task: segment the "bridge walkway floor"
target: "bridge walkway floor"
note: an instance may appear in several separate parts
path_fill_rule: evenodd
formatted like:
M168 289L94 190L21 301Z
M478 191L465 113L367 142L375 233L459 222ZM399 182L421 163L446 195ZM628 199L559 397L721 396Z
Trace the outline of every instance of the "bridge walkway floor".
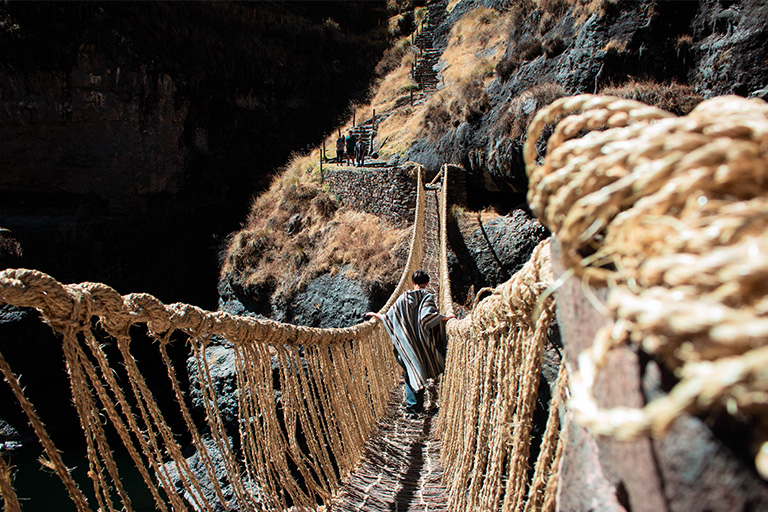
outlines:
M343 485L341 490L329 507L328 511L339 512L363 511L370 512L447 512L447 491L442 482L443 470L440 461L440 442L434 432L437 417L436 390L434 386L429 386L425 394L425 412L417 417L408 417L403 410L403 399L404 387L401 383L391 394L387 411L378 424L378 430L368 441L365 453L360 463Z

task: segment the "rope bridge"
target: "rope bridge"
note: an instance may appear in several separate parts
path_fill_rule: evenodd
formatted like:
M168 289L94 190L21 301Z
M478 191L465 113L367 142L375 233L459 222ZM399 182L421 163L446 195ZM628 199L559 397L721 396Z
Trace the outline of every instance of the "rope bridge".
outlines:
M317 329L208 311L184 304L165 305L146 293L122 296L103 284L62 285L38 271L8 269L0 274L0 297L4 303L39 309L45 321L60 333L74 401L87 442L89 472L99 510L133 510L107 439L106 418L138 469L159 510L186 510L181 493L196 510L214 511L214 506L202 498L205 493L189 466L176 439L132 357L129 327L145 323L164 364L185 426L197 450L218 501L224 508L283 510L293 506L306 511L330 500L342 477L352 470L399 377L389 339L383 328L371 321L344 329ZM186 333L195 361L206 413L206 426L221 458L234 496L227 499L200 429L193 421L166 347L175 332ZM237 370L239 417L238 450L224 428L206 350L216 336L234 344ZM6 362L0 358L0 368L41 442L52 467L63 482L78 511L92 510ZM400 283L382 310L386 310L407 287L409 274L418 268L423 250L424 194L421 175L410 253ZM117 343L122 361L109 361L93 328L101 328ZM9 481L9 467L2 463L2 491L9 511L19 507ZM121 385L110 368L124 365L129 383ZM168 461L173 463L180 476L179 493L169 476ZM271 370L275 362L279 368L277 383ZM279 404L274 395L279 389L281 396Z
M681 412L719 406L756 415L756 439L766 439L765 315L766 237L765 147L768 135L768 110L764 104L730 98L703 103L688 117L678 118L635 102L589 96L560 99L534 118L525 152L532 209L558 237L570 275L610 287L607 308L615 320L579 360L568 384L572 396L568 404L582 424L599 433L623 438L662 433ZM0 370L37 434L50 466L60 477L78 511L133 509L109 443L118 438L139 472L159 510L217 509L205 496L210 489L223 509L316 510L328 505L359 462L400 374L384 329L373 321L342 329L315 329L203 310L184 304L165 305L145 293L122 296L103 284L62 285L36 270L6 270L0 274L0 302L39 309L45 321L60 333L73 396L87 445L89 469L96 505L87 502L8 364L0 356ZM553 282L548 242L543 242L520 272L475 306L468 317L448 323L449 347L446 371L442 379L438 431L450 510L554 510L563 440L559 433L567 373L561 366L536 462L529 457L543 346L553 317L556 286ZM592 398L591 385L612 347L631 343L662 357L684 380L667 396L641 410L601 410ZM129 328L145 324L162 361L188 435L196 449L210 483L203 483L194 475L178 441L134 360ZM418 171L418 196L410 253L399 284L382 311L386 310L408 286L410 274L423 263L425 239L438 240L440 311L452 312L447 260L447 166L441 171L439 234L425 236L425 189ZM226 432L214 387L208 349L217 337L233 343L237 369L239 432ZM206 416L204 427L194 422L166 349L175 333L185 333L196 364ZM8 511L20 510L8 464L0 457L0 488ZM540 164L536 141L547 125L568 114L553 130L547 155ZM121 361L110 361L96 333L113 338ZM768 451L762 443L757 465L763 474ZM120 381L111 368L124 367L125 379ZM226 475L216 472L219 458ZM171 479L172 466L181 476Z
M38 271L9 269L0 274L0 300L11 305L37 308L47 323L60 334L73 397L87 445L89 472L99 510L133 510L109 441L117 436L152 495L158 510L186 510L185 500L197 510L212 511L217 507L203 497L212 494L224 509L311 510L329 502L343 479L352 473L400 375L384 328L372 321L342 329L317 329L207 311L185 304L164 304L148 294L121 295L104 284L63 285ZM410 275L427 261L438 260L440 309L452 311L446 254L447 166L432 184L442 177L437 218L432 219L430 233L425 235L425 190L419 170L417 205L409 256L397 288L381 311L385 311L410 284ZM138 324L145 324L163 363L185 427L208 477L204 483L195 476L166 418L169 411L161 411L134 359L129 328ZM216 395L208 349L217 337L234 344L237 371L239 428L235 439L226 430ZM49 465L60 477L78 511L93 509L79 488L8 364L0 357L0 369L43 446ZM195 424L166 347L175 333L185 333L194 358L205 410L205 426ZM459 430L450 430L452 423L461 420L462 403L448 398L443 430L452 446L460 447ZM0 483L7 510L19 509L6 462L1 462ZM121 360L110 360L96 334L97 329L115 340ZM462 362L458 362L470 347L465 345L445 380L461 387ZM124 366L127 382L120 382L111 368ZM461 335L469 319L451 329L453 338ZM457 503L462 502L460 485L453 485ZM222 461L226 476L216 470L218 458ZM279 367L277 380L273 375L273 365ZM425 237L432 241L425 250Z

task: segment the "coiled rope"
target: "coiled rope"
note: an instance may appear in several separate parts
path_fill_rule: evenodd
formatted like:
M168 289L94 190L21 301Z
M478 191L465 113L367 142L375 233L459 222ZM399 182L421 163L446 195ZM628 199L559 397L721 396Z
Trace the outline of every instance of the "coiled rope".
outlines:
M578 356L578 368L570 377L570 406L579 422L595 433L629 440L644 435L663 435L683 412L697 413L720 410L749 417L753 424L757 469L764 478L768 478L768 286L768 107L764 101L725 96L703 102L683 118L637 102L608 97L581 95L556 101L534 117L524 153L530 181L529 202L533 210L563 245L564 262L572 274L592 286L607 286L609 293L605 307L614 321L600 331L592 347ZM601 409L596 403L591 389L612 348L625 343L638 347L662 361L680 379L670 393L640 408ZM539 163L535 147L544 127L562 117L548 141L546 157Z

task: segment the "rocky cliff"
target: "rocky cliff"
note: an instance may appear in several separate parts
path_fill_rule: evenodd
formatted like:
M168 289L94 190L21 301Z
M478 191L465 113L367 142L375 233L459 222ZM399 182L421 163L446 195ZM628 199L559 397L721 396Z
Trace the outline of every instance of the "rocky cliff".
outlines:
M219 242L246 214L250 197L269 185L270 177L292 151L299 151L331 128L350 100L363 95L389 35L378 22L385 17L384 3L324 4L165 3L161 2L72 4L9 2L0 7L0 175L0 226L12 230L25 249L26 265L46 271L65 281L94 280L108 282L123 292L143 290L169 301L181 300L214 307L216 260Z
M527 185L522 160L522 149L527 125L538 110L558 97L583 93L609 93L642 100L680 114L688 111L701 99L723 94L762 95L768 82L768 68L766 64L766 6L757 0L733 1L669 2L602 0L589 2L563 0L503 2L490 1L459 2L440 30L442 47L451 45L451 24L478 7L492 8L508 19L506 48L493 73L487 75L474 94L484 98L480 108L470 119L448 111L432 140L421 140L411 146L405 157L435 169L445 161L462 164L480 189L524 193Z

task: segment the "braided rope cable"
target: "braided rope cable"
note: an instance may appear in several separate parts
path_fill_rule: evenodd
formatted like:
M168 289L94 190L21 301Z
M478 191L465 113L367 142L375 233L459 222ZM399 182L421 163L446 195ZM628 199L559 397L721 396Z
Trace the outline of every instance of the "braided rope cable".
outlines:
M36 270L10 269L0 272L0 302L38 309L47 323L64 335L62 345L69 370L73 395L88 446L89 468L99 510L115 510L113 488L124 509L131 510L130 498L122 486L116 462L107 443L102 414L113 426L160 510L165 510L164 493L175 511L186 508L164 463L170 460L186 499L198 510L213 510L145 381L131 353L129 326L145 323L157 342L182 417L219 502L225 509L229 507L213 459L187 408L175 371L165 348L173 332L186 332L195 357L209 433L222 461L235 502L252 509L284 510L293 505L309 509L329 500L342 478L353 469L378 418L384 413L390 390L399 379L389 341L382 327L371 321L346 328L318 329L208 311L183 303L166 305L149 294L134 293L123 296L102 283L64 285ZM224 425L206 350L214 334L234 343L237 370L241 457L237 457ZM36 431L54 467L80 512L90 509L7 364L0 356L0 368ZM386 310L409 285L411 274L419 267L423 255L425 206L423 168L417 168L417 195L413 234L408 259L398 285L382 311ZM129 405L127 396L110 371L110 363L91 331L93 318L118 344L134 405ZM7 507L13 507L14 495L3 491ZM295 433L304 431L307 447L299 444ZM271 371L275 357L279 365L277 383ZM281 391L280 413L274 394Z
M423 182L424 168L419 165L416 172L417 176L417 192L416 211L414 221L414 230L412 236L408 258L399 282L397 286L386 303L378 312L383 314L390 308L403 292L407 290L411 285L411 275L420 267L424 252L425 204L426 200ZM371 320L370 323L375 325L375 320Z
M444 480L449 490L449 509L460 512L474 510L519 510L525 506L532 418L538 389L542 354L548 328L554 316L554 299L547 291L552 282L549 244L546 240L537 246L529 262L507 282L495 289L491 295L479 302L466 319L450 321L447 326L449 341L446 369L441 385L441 408L438 430L443 446L441 457L445 472ZM539 457L547 476L551 474L552 458ZM558 428L553 422L550 428L549 442L556 444Z
M768 479L768 409L765 398L768 388L768 301L765 284L768 273L768 176L768 105L761 100L747 100L732 96L706 100L685 117L675 117L640 104L607 97L579 96L562 100L541 111L530 128L525 157L531 184L529 199L541 221L554 232L563 247L565 265L588 284L609 286L606 307L613 321L598 333L592 347L578 356L578 370L571 375L571 402L577 420L595 433L625 439L664 434L680 414L723 410L750 418L756 447L756 469ZM652 401L641 409L621 407L601 409L593 397L594 380L614 347L629 343L657 356L680 380L666 396ZM544 126L566 113L582 111L560 123L549 140L546 158L541 164L536 161L535 144ZM607 130L575 136L582 130L595 130L599 118Z
M563 443L560 434L560 410L565 401L565 392L567 381L567 373L565 364L561 362L555 389L549 408L549 416L547 421L540 452L534 467L534 475L528 491L528 499L525 505L524 512L541 512L555 510L553 499L555 489L551 488L558 482L558 463L562 456Z
M376 324L371 320L347 328L317 328L287 324L271 320L239 316L219 311L205 311L195 306L179 303L165 305L149 294L135 293L121 296L109 286L99 283L84 283L76 285L63 285L50 276L39 271L26 269L6 269L0 273L0 302L21 307L33 307L43 314L44 320L58 330L62 330L67 326L79 327L89 324L91 316L98 316L100 322L110 334L119 333L132 324L146 323L152 332L163 333L170 329L192 332L208 337L215 335L224 337L235 344L267 339L274 345L325 345L343 342L350 338L368 337ZM397 286L380 312L386 311L408 287L412 272L418 269L423 252L424 210L423 167L417 171L417 203L412 237L407 261Z
M0 495L3 499L4 505L4 511L9 512L21 512L21 508L12 484L11 469L2 457L0 455Z
M447 223L448 207L448 185L449 181L448 165L444 164L440 173L442 177L442 185L440 193L440 203L439 207L440 225L439 231L440 233L439 269L440 287L440 312L445 315L454 314L453 302L452 297L447 255L448 255Z

